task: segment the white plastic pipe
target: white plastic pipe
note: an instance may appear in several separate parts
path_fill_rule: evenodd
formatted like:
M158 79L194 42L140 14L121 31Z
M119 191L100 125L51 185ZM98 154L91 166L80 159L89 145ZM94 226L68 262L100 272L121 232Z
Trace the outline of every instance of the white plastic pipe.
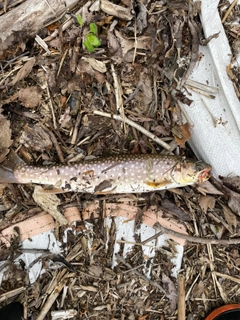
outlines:
M206 38L216 33L220 32L218 38L211 40L206 47L201 46L199 51L205 55L196 66L190 78L193 80L218 88L218 92L214 100L205 97L195 92L191 91L192 96L188 96L194 101L189 107L185 105L185 109L195 126L191 129L191 137L190 144L197 157L212 165L214 176L240 175L240 103L235 91L232 83L227 74L226 69L230 62L232 55L227 38L220 19L217 7L219 0L202 0L201 17L204 33Z

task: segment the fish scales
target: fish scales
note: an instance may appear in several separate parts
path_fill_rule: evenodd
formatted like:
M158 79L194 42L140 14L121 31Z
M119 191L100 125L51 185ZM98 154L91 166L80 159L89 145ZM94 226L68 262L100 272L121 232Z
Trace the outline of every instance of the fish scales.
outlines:
M48 167L29 166L22 162L16 165L13 171L16 182L23 183L33 183L46 185L50 186L48 191L59 192L64 192L71 191L93 193L99 194L104 193L126 193L147 192L184 186L208 180L211 167L203 162L191 160L185 160L176 156L154 155L122 155L120 156L90 160L66 165L55 165Z

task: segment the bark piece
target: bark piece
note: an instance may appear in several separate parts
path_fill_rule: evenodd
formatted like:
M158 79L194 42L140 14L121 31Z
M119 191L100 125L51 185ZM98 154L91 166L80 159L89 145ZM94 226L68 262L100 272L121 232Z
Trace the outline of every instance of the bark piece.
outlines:
M49 2L47 1L32 0L28 0L23 3L0 17L0 56L3 55L5 50L11 46L16 46L17 42L20 46L22 41L26 36L35 36L40 29L52 20L59 18L67 9L70 9L75 6L78 2L78 0L53 0Z

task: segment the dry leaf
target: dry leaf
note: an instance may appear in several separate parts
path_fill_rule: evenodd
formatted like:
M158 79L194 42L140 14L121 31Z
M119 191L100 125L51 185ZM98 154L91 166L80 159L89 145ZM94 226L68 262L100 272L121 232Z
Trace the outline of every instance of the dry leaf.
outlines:
M162 276L162 280L166 293L166 295L170 302L170 306L168 310L169 312L169 314L171 314L176 310L177 300L177 291L175 286L171 279L165 274L163 272Z
M59 225L67 225L68 223L67 219L64 217L58 209L58 207L61 203L60 199L54 194L52 194L42 193L42 187L39 186L35 186L33 197L34 201L45 211L49 213L57 222L58 220Z
M240 215L240 198L236 197L233 193L232 191L230 194L230 198L228 202L228 205L231 210L235 213L239 215Z
M175 216L181 221L190 221L191 219L189 214L188 214L178 207L171 201L167 199L163 199L161 202L161 208L165 209L168 212Z
M205 182L201 183L201 186L197 188L200 188L203 192L215 195L223 195L223 192L219 191L213 184L208 181L203 181Z
M106 65L107 64L103 62L94 58L84 57L82 57L82 60L86 61L92 68L93 69L101 73L105 73L107 70Z
M231 212L231 210L226 206L222 204L221 204L225 218L229 226L232 230L233 233L233 229L236 229L237 224L237 220L235 214Z
M14 85L15 84L19 81L23 79L28 76L32 69L35 63L36 59L36 57L31 58L28 62L26 62L23 66L18 72L13 80L10 84L10 85Z
M36 87L28 87L26 88L22 88L18 93L18 98L26 108L33 108L38 106L41 102L41 94L38 88Z
M209 225L211 230L217 238L217 239L221 239L223 234L226 229L223 225L217 225L211 224Z
M24 128L24 130L21 135L20 139L20 143L29 148L29 147L37 151L42 152L46 150L49 151L52 147L52 142L50 137L48 133L42 129L43 128L37 125L30 127L26 125Z
M89 272L91 272L94 276L99 277L102 275L103 271L101 266L97 265L93 265L89 266Z
M0 162L2 162L5 158L9 151L9 147L10 147L12 143L11 136L10 121L5 118L1 113L1 107L0 109L0 129L1 127L0 134Z
M236 192L240 193L240 177L238 176L234 177L226 177L222 178L223 185Z
M211 211L215 206L216 199L214 197L210 196L206 196L200 195L198 201L201 208L204 212L205 214L209 208Z
M125 8L121 6L112 3L112 2L105 0L101 0L101 10L111 16L114 16L124 20L130 20L133 18L133 14L131 12L130 8Z
M190 124L186 123L183 125L179 125L175 126L172 130L172 132L177 143L181 148L185 147L185 143L190 139L191 135L189 129L189 125Z
M199 298L201 297L203 292L204 292L205 288L203 281L200 280L199 283L196 283L193 288L192 293L193 297L197 297Z

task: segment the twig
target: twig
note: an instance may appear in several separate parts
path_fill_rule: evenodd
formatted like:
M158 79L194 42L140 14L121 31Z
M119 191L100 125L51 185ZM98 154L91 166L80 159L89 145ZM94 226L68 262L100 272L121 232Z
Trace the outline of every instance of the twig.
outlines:
M143 84L142 81L139 81L139 82L136 88L135 89L128 97L124 102L124 106L125 105L132 100L139 91Z
M121 243L133 245L144 246L152 248L154 246L152 245L147 245L141 242L127 241L121 240L117 240L116 243ZM154 236L152 237L156 238L158 234L158 233ZM147 242L152 240L147 239Z
M213 281L215 296L217 298L216 281L217 280L215 275L213 274L214 268L214 257L212 247L210 244L207 244L207 247L209 259L209 264L211 272L212 279Z
M164 227L157 222L158 223L155 223L153 227L157 230L161 230L164 234L169 234L179 238L184 239L190 242L196 243L207 244L216 244L226 246L233 244L239 244L240 242L240 238L228 239L229 240L219 239L212 239L197 237L191 236L174 231L170 229L168 229Z
M137 45L138 41L137 36L137 22L135 17L134 26L134 49L132 63L135 63L135 61L137 50Z
M177 99L176 95L176 91L174 88L171 92L171 94L174 100L178 105L181 110L181 111L190 127L194 127L194 125L192 121L188 115L188 113L186 112L182 102L178 99Z
M54 134L44 125L40 123L40 125L43 129L45 131L48 133L51 139L51 140L53 143L58 155L59 159L60 162L63 163L65 162L64 159L61 148L60 148L56 138Z
M186 86L190 86L205 92L214 95L212 94L217 94L219 91L219 89L215 87L203 84L203 83L198 82L191 79L187 79L185 83Z
M183 275L179 274L178 275L178 320L185 320L185 277Z
M192 86L188 85L187 84L188 89L189 89L197 93L206 97L210 99L215 99L215 96L211 94L209 94L204 91L200 89L198 89Z
M219 277L233 281L239 284L240 284L240 279L233 277L229 275L220 273L215 271L213 271L214 274Z
M55 115L52 101L49 88L47 79L46 81L46 85L47 93L49 100L50 107L52 115L54 128L56 129L57 128L56 119Z
M145 244L151 241L154 240L163 234L162 233L161 231L159 232L145 240L140 243L142 245L147 245Z
M122 88L119 83L119 80L116 74L115 69L113 64L111 64L111 68L112 72L114 86L115 92L116 102L116 106L117 110L120 114L121 115L124 127L124 131L125 133L127 132L126 129L125 117L123 105L122 92Z
M61 292L68 279L66 278L64 278L64 276L66 272L64 269L63 272L60 273L58 277L59 281L58 280L57 285L54 289L50 295L48 299L41 310L36 320L44 320L47 314L51 308L53 304Z
M181 81L181 86L183 86L188 78L191 74L193 70L198 59L199 44L199 40L198 33L196 29L196 25L194 21L190 22L192 21L188 20L188 23L190 31L192 38L192 45L191 56L191 60L188 68Z
M130 269L132 269L131 271L138 276L147 282L156 287L162 292L165 294L166 294L165 290L157 283L156 282L149 279L144 275L137 271L138 270L133 269L133 267L123 259L120 255L116 254L116 259L118 260Z
M186 120L189 125L189 126L193 128L194 126L194 125L187 112L186 112L182 102L178 100L177 99L177 104L178 104L181 110L181 111L183 114Z
M226 20L231 11L236 4L237 4L238 0L234 0L231 5L230 5L223 18L221 22L224 23Z
M47 53L47 54L51 54L51 52L48 47L48 46L44 40L38 35L36 35L35 40Z
M125 117L124 120L123 120L121 116L117 115L113 115L109 113L102 112L102 111L95 110L92 112L96 115L104 116L110 118L112 118L119 121L124 121L129 125L133 127L141 132L160 145L166 149L169 150L171 149L171 146L166 143L156 136L148 131L144 128L131 120Z
M71 144L75 144L76 142L79 130L80 123L82 118L82 114L79 110L77 117L73 132L71 139Z
M10 298L12 298L19 295L28 289L26 288L28 287L23 287L22 285L22 287L15 289L12 290L4 293L0 295L0 302L2 302Z
M62 56L59 66L59 67L57 74L57 78L59 76L63 63L69 50L67 48Z

